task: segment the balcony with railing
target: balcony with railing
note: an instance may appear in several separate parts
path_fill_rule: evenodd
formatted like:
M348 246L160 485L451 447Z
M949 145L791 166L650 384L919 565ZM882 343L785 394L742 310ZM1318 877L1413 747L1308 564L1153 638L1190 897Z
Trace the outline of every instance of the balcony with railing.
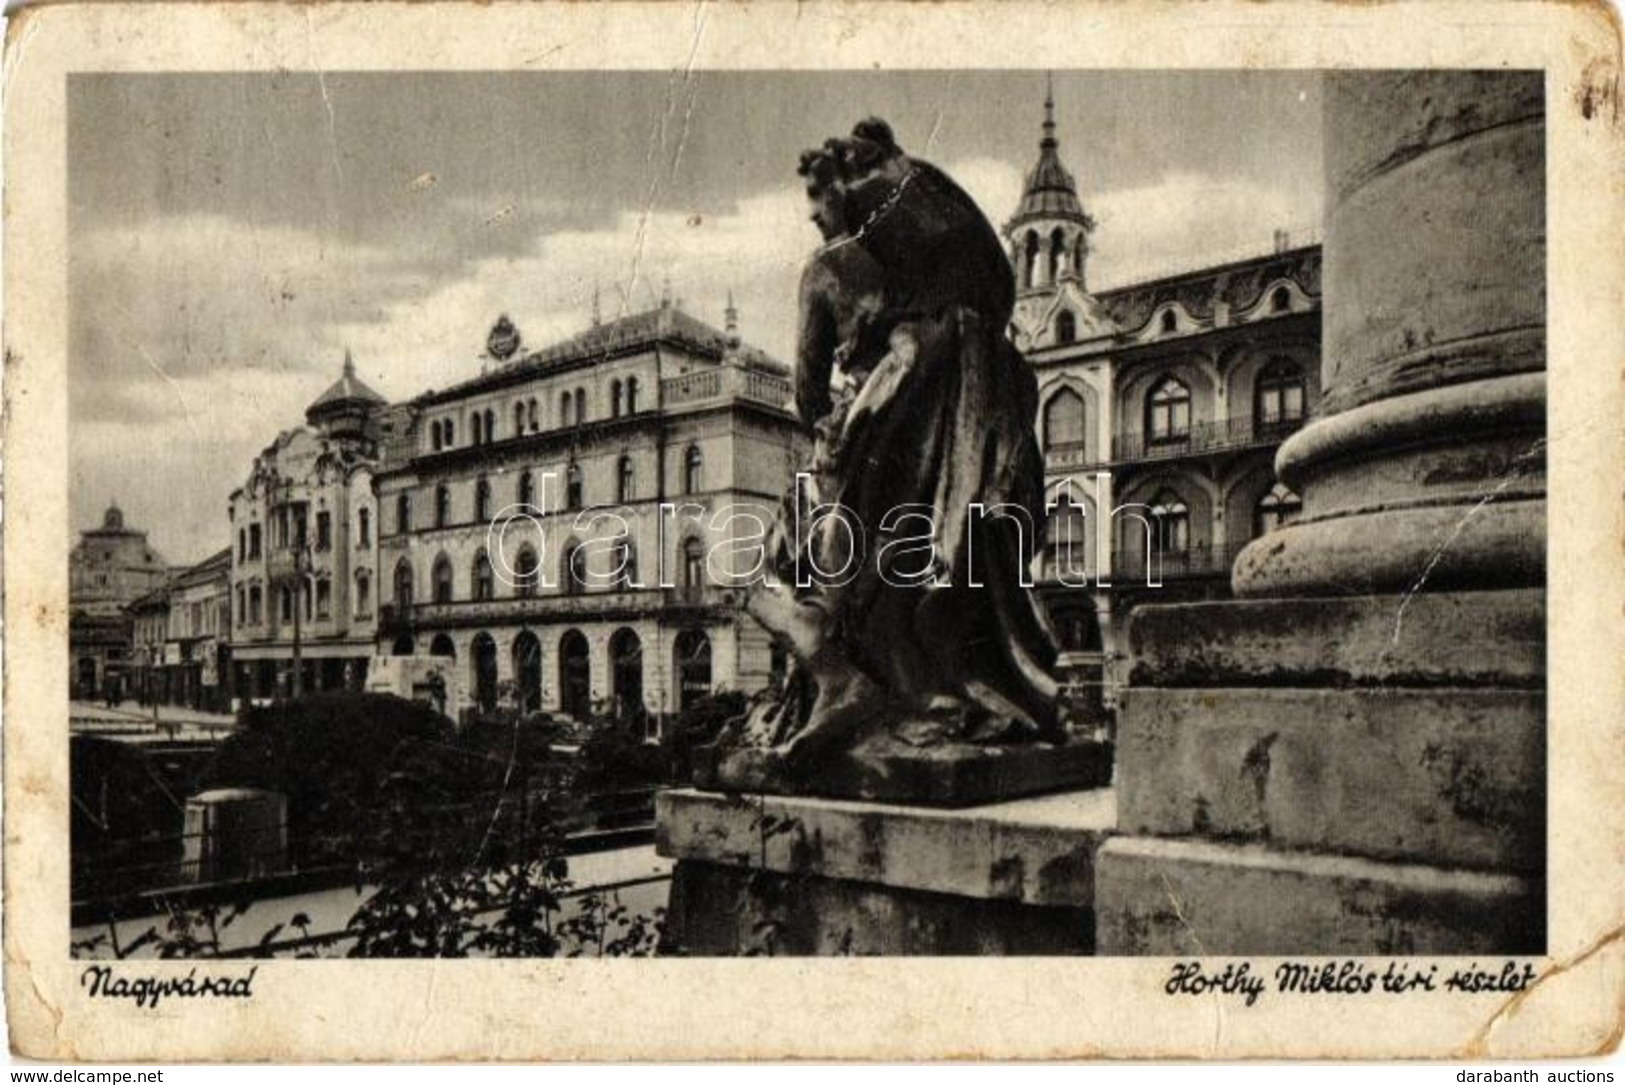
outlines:
M1302 415L1270 421L1258 420L1249 414L1195 425L1179 433L1160 435L1132 431L1116 434L1113 443L1113 459L1118 462L1166 460L1277 444L1306 423L1307 417Z
M1045 448L1045 469L1054 470L1074 468L1099 464L1102 458L1095 452L1094 442L1078 441L1052 444Z
M543 619L556 620L577 620L658 613L662 608L724 606L736 601L727 590L706 585L698 588L618 587L608 590L590 587L576 594L548 591L526 596L507 596L478 600L466 599L438 602L423 602L407 605L389 604L379 607L378 636L386 638L409 633L420 627L510 623Z
M728 400L741 399L780 408L788 406L792 392L791 382L786 377L733 365L723 365L661 380L661 402L667 409L706 405Z
M1110 583L1116 587L1130 587L1171 581L1209 578L1228 577L1238 555L1252 540L1244 540L1224 546L1194 546L1185 550L1164 550L1141 547L1114 551Z

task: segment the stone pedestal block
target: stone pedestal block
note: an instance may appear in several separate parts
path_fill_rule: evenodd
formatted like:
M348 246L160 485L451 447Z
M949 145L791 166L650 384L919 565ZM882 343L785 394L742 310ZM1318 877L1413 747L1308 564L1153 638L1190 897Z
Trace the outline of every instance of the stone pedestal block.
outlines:
M1533 589L1519 591L1270 599L1138 608L1130 629L1130 683L1135 686L1196 687L1273 686L1299 688L1322 687L1543 689L1545 685L1546 612L1544 591Z
M1073 954L1093 951L1094 855L1115 822L1115 801L1108 788L953 810L786 796L733 796L695 791L668 791L657 797L658 851L676 860L667 927L679 952L697 955L802 954Z
M1409 955L1533 954L1545 951L1544 898L1538 882L1507 874L1462 871L1333 855L1285 852L1258 845L1120 836L1104 844L1097 858L1097 930L1100 955L1197 956L1256 955Z
M1448 866L1539 871L1544 860L1544 697L1539 691L1359 689L1141 689L1127 691L1120 747L1120 831L1162 836L1198 835L1381 858L1428 861Z

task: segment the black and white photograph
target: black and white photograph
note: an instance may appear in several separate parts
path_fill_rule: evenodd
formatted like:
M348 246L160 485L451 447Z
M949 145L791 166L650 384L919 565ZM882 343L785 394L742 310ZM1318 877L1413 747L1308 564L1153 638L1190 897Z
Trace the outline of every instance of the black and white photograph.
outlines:
M249 1003L283 976L383 976L371 959L462 959L435 976L516 959L658 974L733 958L837 971L835 958L1004 959L1014 968L1111 969L1169 1010L1367 999L1398 1020L1524 998L1575 944L1554 889L1554 831L1619 812L1573 808L1608 780L1555 774L1551 666L1575 635L1549 591L1562 529L1585 533L1569 489L1548 509L1548 459L1594 455L1618 417L1553 413L1554 385L1599 363L1556 351L1553 223L1569 223L1548 128L1596 110L1537 61L1467 56L1467 63L1105 66L1046 51L956 68L927 51L886 63L707 63L703 4L660 64L534 60L441 70L328 51L322 62L107 65L60 78L61 336L58 541L28 553L64 589L48 675L23 675L67 721L41 731L60 798L52 887L74 996L101 1011L189 1013L198 993ZM1614 600L1593 647L1618 646L1618 538L1587 579L1563 572L1563 592ZM743 6L715 17L786 35L797 10ZM1592 719L1618 719L1618 657L1594 675ZM8 492L7 584L13 584L27 489ZM46 401L20 398L15 375L43 362L7 351L8 417ZM22 635L8 609L8 688Z

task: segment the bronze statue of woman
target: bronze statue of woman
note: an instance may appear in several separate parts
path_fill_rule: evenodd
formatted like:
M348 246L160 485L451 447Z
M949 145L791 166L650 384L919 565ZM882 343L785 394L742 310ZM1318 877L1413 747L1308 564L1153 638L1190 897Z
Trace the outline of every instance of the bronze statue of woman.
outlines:
M810 484L789 494L780 530L780 585L754 588L748 608L794 655L798 671L782 701L759 707L727 742L773 751L810 774L821 756L887 729L907 728L920 743L1059 740L1054 641L1023 576L1042 521L1042 461L1035 434L1036 383L1030 368L1004 335L1014 291L1012 274L994 231L974 203L942 170L904 155L883 121L861 123L853 136L804 155L801 167L814 220L826 240L804 269L801 291L796 405L814 440ZM830 517L807 530L814 505L838 506L848 526L839 531Z

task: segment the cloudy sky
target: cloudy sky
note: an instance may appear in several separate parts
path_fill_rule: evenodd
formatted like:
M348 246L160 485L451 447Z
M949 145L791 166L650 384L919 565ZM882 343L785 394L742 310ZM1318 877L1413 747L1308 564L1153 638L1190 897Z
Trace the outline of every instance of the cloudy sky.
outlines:
M245 477L252 458L337 376L347 346L364 380L394 399L475 375L489 324L507 312L533 347L585 328L596 285L606 317L654 305L666 280L686 309L720 326L727 290L736 292L746 339L788 360L798 267L817 242L793 172L799 151L873 113L889 119L904 147L947 168L1000 224L1011 212L1037 150L1044 72L666 73L662 72L75 75L69 83L71 499L75 527L90 526L113 499L171 562L193 562L227 543L226 497ZM1088 278L1099 288L1207 262L1268 241L1272 231L1320 222L1320 83L1313 73L1057 73L1054 79L1061 152L1098 224Z

